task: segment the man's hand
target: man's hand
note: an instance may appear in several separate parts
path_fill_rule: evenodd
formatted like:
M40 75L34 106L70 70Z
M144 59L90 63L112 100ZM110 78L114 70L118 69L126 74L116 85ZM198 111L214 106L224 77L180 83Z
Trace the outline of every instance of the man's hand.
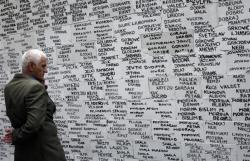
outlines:
M7 129L5 129L5 134L2 140L6 143L11 144L13 140L12 133L13 129L9 128Z

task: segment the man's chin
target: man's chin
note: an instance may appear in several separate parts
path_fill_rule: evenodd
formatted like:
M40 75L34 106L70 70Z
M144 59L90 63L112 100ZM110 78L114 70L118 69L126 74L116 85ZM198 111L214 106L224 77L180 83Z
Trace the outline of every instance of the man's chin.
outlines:
M42 77L34 77L35 79L42 83L46 82L44 81L46 80Z

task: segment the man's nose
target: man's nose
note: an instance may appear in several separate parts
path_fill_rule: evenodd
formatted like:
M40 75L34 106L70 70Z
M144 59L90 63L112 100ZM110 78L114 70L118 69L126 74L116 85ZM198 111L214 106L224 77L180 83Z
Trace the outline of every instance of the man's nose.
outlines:
M46 73L48 72L47 68L48 67L44 68L43 72L44 70L44 73Z

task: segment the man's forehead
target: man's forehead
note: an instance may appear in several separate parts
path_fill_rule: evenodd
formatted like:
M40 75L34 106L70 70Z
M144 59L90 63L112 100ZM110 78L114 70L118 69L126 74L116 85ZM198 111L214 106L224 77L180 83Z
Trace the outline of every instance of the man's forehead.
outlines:
M43 55L42 54L41 59L47 60L47 57Z
M47 58L43 56L42 55L40 62L43 63L47 63Z

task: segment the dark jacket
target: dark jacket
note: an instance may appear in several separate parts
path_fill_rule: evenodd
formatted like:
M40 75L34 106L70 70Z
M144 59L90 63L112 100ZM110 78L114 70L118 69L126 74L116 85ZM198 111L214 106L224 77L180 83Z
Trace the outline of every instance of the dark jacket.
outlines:
M9 118L13 128L14 128L12 135L13 135L13 143L15 146L15 161L66 161L64 153L57 134L57 130L53 120L53 114L55 111L55 105L48 95L43 84L29 76L21 74L16 74L12 80L7 84L4 90L5 99L7 115Z

